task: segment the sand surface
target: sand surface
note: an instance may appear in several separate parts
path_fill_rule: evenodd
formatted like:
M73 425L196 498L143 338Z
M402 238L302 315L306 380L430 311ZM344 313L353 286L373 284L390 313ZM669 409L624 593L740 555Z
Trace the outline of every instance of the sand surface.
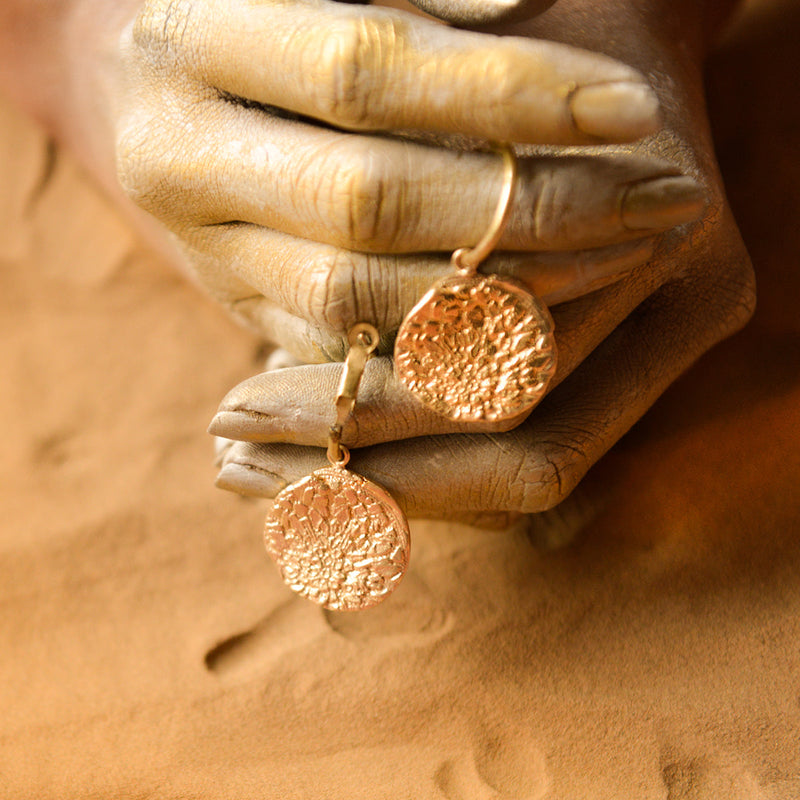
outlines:
M797 142L764 133L772 123L790 131L780 88L758 89L749 84L753 61L747 48L720 58L720 71L742 79L735 92L718 92L719 115L737 123L720 131L732 197L760 275L762 304L752 326L705 358L587 479L580 492L548 522L578 534L570 546L549 550L535 545L526 530L494 533L441 524L415 524L412 570L394 597L371 613L343 615L323 611L289 593L265 557L260 535L264 506L214 489L211 439L203 432L224 392L260 367L260 346L173 271L148 254L69 158L6 104L0 104L0 408L7 445L0 455L0 798L47 800L102 798L322 800L798 800L800 787L800 328L798 320L800 172ZM797 75L796 35L767 43L771 68ZM761 122L740 113L739 102L759 111Z

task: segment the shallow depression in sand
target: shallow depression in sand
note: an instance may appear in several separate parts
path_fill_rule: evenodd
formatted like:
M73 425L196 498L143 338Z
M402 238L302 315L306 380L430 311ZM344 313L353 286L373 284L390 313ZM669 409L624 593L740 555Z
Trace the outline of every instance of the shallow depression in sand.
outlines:
M443 763L435 775L435 783L448 800L544 800L551 787L551 781L543 751L529 732L517 726L504 725L496 728L483 730L472 753Z

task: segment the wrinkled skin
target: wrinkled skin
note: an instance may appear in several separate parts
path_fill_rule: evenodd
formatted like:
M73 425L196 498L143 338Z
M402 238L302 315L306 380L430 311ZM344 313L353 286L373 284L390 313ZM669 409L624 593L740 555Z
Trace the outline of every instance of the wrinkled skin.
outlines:
M394 383L388 359L373 361L367 373L355 421L344 438L357 447L353 468L385 485L412 516L444 516L499 523L515 512L535 513L552 507L568 495L589 467L636 421L668 385L711 345L740 327L753 311L754 291L751 266L724 197L706 121L700 80L704 45L701 23L689 8L669 21L654 5L652 16L637 14L621 1L600 20L580 3L562 3L538 20L505 28L502 33L557 39L600 51L613 41L629 43L610 53L654 76L664 115L663 129L628 151L665 160L700 180L712 197L700 223L658 237L649 263L633 270L617 284L579 298L579 290L553 309L560 355L557 387L524 424L511 431L477 435L422 410ZM266 497L325 462L321 451L298 445L324 445L339 368L332 365L281 370L252 378L229 394L211 428L220 435L247 440L228 449L218 482L226 488ZM535 281L528 284L553 302Z
M518 276L554 307L560 358L554 391L524 424L510 432L469 433L424 411L394 385L386 356L370 364L355 422L344 439L357 447L352 466L385 485L412 516L477 516L486 521L549 508L566 496L590 465L629 428L673 379L712 344L744 324L753 306L752 271L721 191L705 119L699 71L716 7L695 3L607 3L601 15L583 3L562 1L540 18L495 30L515 39L451 30L394 12L321 2L259 3L246 11L235 3L217 3L211 15L203 4L147 2L123 38L122 63L74 99L79 108L95 109L97 96L109 100L91 136L57 110L58 98L35 107L110 185L106 132L118 140L116 159L127 191L168 227L198 279L239 316L306 362L342 357L346 328L364 318L389 335L431 280L447 271L447 251L478 239L491 215L501 176L496 158L470 151L474 140L509 139L522 145L620 143L654 133L660 122L644 73L660 97L662 129L639 144L559 157L526 146L513 219L501 246L507 253L487 267ZM219 484L237 491L268 496L325 461L321 450L302 446L324 444L338 368L323 364L283 370L252 379L227 397L212 430L223 436L248 440L228 449ZM535 41L553 39L612 56L640 71L602 57ZM97 24L86 1L72 20L78 32ZM371 136L371 130L424 130L412 140ZM431 136L442 137L456 149L434 149ZM132 16L117 8L109 29Z
M383 334L392 332L433 279L447 272L449 251L476 242L490 222L503 176L497 156L436 147L367 132L400 129L486 140L565 144L635 139L658 128L658 106L639 73L607 59L529 38L501 38L453 30L402 13L317 0L247 4L149 0L123 42L126 91L119 101L117 151L121 183L138 203L171 228L199 279L236 314L305 363L344 358L347 332L359 320L375 324ZM705 202L702 189L668 162L642 158L614 159L577 157L528 158L524 162L503 249L542 253L545 257L516 259L503 266L550 302L577 297L649 258L652 245L641 238L697 217ZM578 250L580 257L560 255L553 264L553 253Z

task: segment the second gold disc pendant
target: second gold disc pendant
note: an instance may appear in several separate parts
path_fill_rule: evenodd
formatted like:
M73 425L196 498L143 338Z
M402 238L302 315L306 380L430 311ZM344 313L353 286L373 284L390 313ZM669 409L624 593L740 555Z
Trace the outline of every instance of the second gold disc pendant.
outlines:
M452 419L467 422L498 421L522 416L543 397L557 365L552 319L546 307L521 284L510 278L479 274L477 268L499 241L509 216L516 175L516 161L510 147L503 147L504 177L503 189L490 229L475 247L456 250L451 259L455 272L434 284L403 321L396 338L394 356L396 374L405 386L422 402L435 411Z
M317 470L282 490L277 496L266 519L264 534L267 551L277 564L284 580L293 590L328 609L339 610L362 610L380 603L395 589L406 571L410 549L410 531L403 512L384 488L347 469L350 452L341 442L344 425L354 410L359 386L366 364L378 344L379 334L373 326L360 322L349 332L350 347L335 400L336 421L329 429L327 455L330 465Z

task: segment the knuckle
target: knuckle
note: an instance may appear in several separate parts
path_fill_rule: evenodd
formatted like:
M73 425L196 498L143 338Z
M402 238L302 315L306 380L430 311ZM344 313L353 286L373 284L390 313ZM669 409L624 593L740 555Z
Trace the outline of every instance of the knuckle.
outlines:
M313 53L311 63L317 63L321 80L315 83L314 90L319 96L320 112L326 118L344 127L362 129L368 122L372 107L380 102L382 65L391 61L390 53L398 38L401 22L381 17L364 17L339 21L326 36L321 55L317 52Z
M127 126L117 137L116 150L116 168L118 181L126 195L141 208L165 221L170 218L177 209L180 194L175 179L175 170L164 165L154 144L155 139L153 127L148 124Z
M543 162L526 188L528 194L524 218L528 220L531 237L538 247L550 247L570 236L568 227L571 216L574 221L574 210L572 193L564 187L561 173L554 163Z
M152 153L138 127L129 127L119 134L116 145L116 167L118 180L127 196L138 205L148 211L154 210L155 200L158 181L155 176L156 171L153 167Z
M304 310L306 317L321 328L337 334L348 331L357 322L368 322L381 329L386 329L387 325L386 281L380 280L381 262L378 257L339 249L333 249L314 260L309 277L307 305Z
M325 170L328 178L324 202L331 217L338 244L346 249L365 251L384 251L393 249L399 233L398 197L404 194L398 189L389 158L379 153L360 150L356 153L349 145L343 154L337 147L334 151L330 168Z
M337 334L308 323L300 344L299 351L294 354L309 363L341 362L346 359L349 346L346 334Z
M332 330L347 330L355 322L358 315L358 306L355 289L356 281L354 277L358 269L358 254L338 249L332 249L316 259L311 267L309 277L307 317Z
M581 480L588 467L588 460L582 445L559 443L539 443L535 449L525 455L521 461L516 477L519 486L520 498L520 510L526 513L535 513L548 510L555 507L568 497Z
M115 145L115 163L118 182L130 199L142 208L167 223L188 222L204 224L227 193L231 184L229 164L220 142L223 138L216 134L208 140L192 138L194 125L213 125L214 121L203 103L187 104L185 97L180 97L181 113L160 112L156 101L176 102L176 96L166 92L155 97L148 97L128 110L119 121ZM189 154L186 143L191 137L192 147Z
M348 348L347 335L330 331L318 325L290 314L275 314L274 309L260 297L250 297L226 303L230 313L246 327L251 329L265 341L278 345L283 348L300 363L311 364L345 360Z

